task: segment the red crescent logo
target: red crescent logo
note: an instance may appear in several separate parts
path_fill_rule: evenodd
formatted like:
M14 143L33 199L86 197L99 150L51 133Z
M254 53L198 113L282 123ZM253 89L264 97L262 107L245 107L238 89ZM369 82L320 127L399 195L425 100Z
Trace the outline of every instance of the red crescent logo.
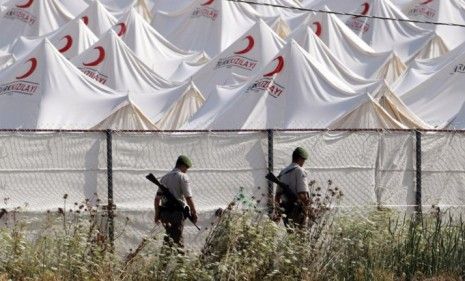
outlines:
M273 75L278 73L281 72L284 67L284 58L281 56L280 56L276 58L272 61L278 60L278 63L274 70L268 73L263 75L264 77L268 77L273 76Z
M254 38L250 35L248 36L247 36L244 38L248 40L248 45L242 50L235 52L233 53L238 55L247 53L253 48L255 43Z
M32 58L27 61L27 62L31 62L31 66L29 70L25 73L24 74L17 77L15 78L19 80L29 77L33 72L34 72L37 66L37 60L36 58Z
M89 25L88 24L89 19L88 16L84 16L80 19L82 19L85 25Z
M127 30L126 24L124 23L119 23L115 25L115 27L118 26L120 26L120 29L118 33L116 34L119 36L121 36L125 34Z
M99 46L94 48L95 50L96 48L99 52L99 54L96 60L93 61L88 63L83 63L84 66L96 66L102 62L105 58L105 51L103 47Z
M28 8L32 5L33 1L34 0L30 0L24 4L20 5L21 4L17 4L16 7L21 8Z
M69 35L67 35L63 37L60 41L64 39L66 39L66 42L65 46L60 49L59 50L60 53L63 53L69 50L71 47L73 43L73 40L71 36Z
M370 4L369 3L365 3L361 5L363 8L362 13L361 11L361 15L367 15L367 12L368 14L370 8ZM354 18L358 18L360 16L354 16Z
M316 26L315 34L319 37L320 37L322 31L322 27L320 22L313 22L313 25L317 25Z
M200 5L202 6L206 6L211 4L215 1L213 0L208 0L208 1Z
M421 5L425 5L433 1L434 0L426 0L425 2L421 3Z

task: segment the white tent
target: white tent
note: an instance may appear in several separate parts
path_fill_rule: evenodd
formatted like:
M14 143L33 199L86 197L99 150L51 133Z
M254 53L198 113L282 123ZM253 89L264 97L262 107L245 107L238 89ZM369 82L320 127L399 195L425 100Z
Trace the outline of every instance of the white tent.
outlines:
M0 73L0 128L49 129L87 129L92 127L108 116L126 101L126 97L115 93L110 89L91 80L66 60L46 38L43 43L39 45L27 56L19 60L13 65Z
M60 0L60 1L73 16L77 16L78 15L86 9L89 5L88 1L86 0Z
M464 102L461 108L448 125L448 128L451 129L455 129L464 130L465 128L465 102Z
M435 33L431 31L423 29L410 22L403 22L392 20L384 20L362 17L350 16L345 22L348 26L375 50L380 52L393 51L405 62L410 60L415 57L425 48L434 48L429 45L441 42ZM408 19L397 7L387 0L358 0L353 2L356 6L351 11L352 14L357 14L382 17L404 19ZM437 56L441 54L430 54Z
M260 19L256 24L234 43L211 61L191 78L204 96L208 97L211 92L216 89L216 85L225 85L236 82L232 75L235 74L245 77L251 78L258 74L266 64L272 60L282 47L284 43L277 34L273 32L267 24Z
M292 40L294 40L310 54L315 60L325 67L331 72L337 76L355 90L371 92L379 86L376 80L368 80L356 74L347 67L338 59L333 55L327 46L323 43L309 26L303 24L292 36Z
M431 129L434 128L426 123L408 108L392 91L390 87L386 84L380 86L380 89L378 89L377 93L374 97L377 103L394 119L408 128Z
M16 61L15 57L11 54L0 51L0 70L1 70L11 65L12 64Z
M71 59L71 62L90 77L111 88L117 91L122 92L152 93L163 88L167 88L174 85L162 78L154 72L140 60L135 55L124 43L113 30L108 30L96 43L79 55Z
M403 11L409 18L422 21L450 23L461 24L465 24L465 3L460 0L434 0L430 1L426 0L411 0L409 4L404 7ZM419 23L418 25L423 28L436 31L436 32L443 40L449 50L453 49L465 41L465 34L463 31L463 27L455 27L443 25L425 24Z
M421 118L431 125L442 127L446 125L453 120L459 111L465 99L465 95L462 94L465 87L464 77L465 69L463 62L465 59L465 53L460 47L443 57L418 62L398 79L400 80L392 86L394 93L398 95L409 108Z
M311 28L321 41L328 47L332 54L344 64L348 68L360 76L366 79L384 79L390 82L396 80L399 75L407 68L393 52L376 52L362 40L337 17L335 15L327 13L319 13L317 14L310 14L305 23L294 32L290 37L304 36L307 31L307 26ZM328 10L326 6L322 9Z
M368 96L363 93L359 94L319 64L304 50L298 44L292 40L279 52L275 59L266 66L261 73L249 82L237 88L232 97L225 98L211 95L217 102L214 106L222 106L221 110L213 108L216 113L211 115L210 119L203 123L197 123L194 116L184 128L219 129L229 128L234 129L296 128L326 128L330 123L358 106L367 100ZM205 108L201 113L208 115ZM205 105L212 104L206 101ZM222 98L224 103L220 105Z
M11 48L10 52L18 58L22 57L32 50L36 46L41 43L45 36L67 59L74 57L87 49L98 40L96 36L90 30L79 18L75 18L75 19L67 23L58 30L44 36L38 37L20 37Z
M140 59L147 65L167 80L173 73L183 62L201 65L205 64L208 60L205 54L196 52L186 52L176 47L163 37L154 29L132 8L115 27L115 31L121 36L121 38L126 44L136 55Z
M92 129L101 130L105 129L120 130L130 129L133 130L158 130L159 128L148 119L133 103L127 103L119 109L108 117L92 128Z
M8 3L7 10L2 15L0 19L0 25L2 28L2 32L0 38L0 49L7 50L12 43L20 36L42 36L55 30L73 18L71 14L66 10L58 0L43 0L39 1L29 0L13 0Z
M358 107L342 116L330 124L327 128L334 129L350 129L354 128L367 129L407 129L407 127L394 119L373 99L368 95L367 95L369 99Z
M285 38L296 28L301 25L307 16L308 12L295 9L287 9L279 7L280 6L298 8L303 8L299 0L260 0L258 1L254 0L247 3L254 2L266 5L259 5L249 4L265 22L267 22L274 31L283 38Z
M194 0L189 6L185 7L181 10L169 13L165 12L157 12L151 24L156 29L166 38L175 45L185 50L200 51L204 51L212 58L228 47L231 43L235 41L254 24L258 16L254 10L248 5L236 3L230 1L214 0Z
M93 2L79 15L77 17L82 19L83 21L96 36L100 38L103 34L113 27L117 23L117 19L114 16L110 14L106 8L97 0L93 0Z
M204 99L195 86L188 82L181 84L170 83L161 78L140 60L135 55L124 43L113 30L109 30L102 38L87 50L71 60L80 70L90 77L102 83L119 92L127 94L132 105L129 109L137 108L135 117L144 114L144 118L140 120L150 120L151 124L162 123L156 127L163 128L177 128L203 104ZM120 126L126 124L113 119L116 115L103 122L98 126L105 126L111 123ZM125 123L134 124L139 128L141 123ZM144 126L149 127L146 121Z

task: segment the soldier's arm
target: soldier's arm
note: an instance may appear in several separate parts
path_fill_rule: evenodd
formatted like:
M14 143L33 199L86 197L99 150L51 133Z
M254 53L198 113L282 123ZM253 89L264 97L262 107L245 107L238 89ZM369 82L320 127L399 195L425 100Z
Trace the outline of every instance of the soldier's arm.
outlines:
M197 221L197 215L196 210L192 197L192 193L190 185L189 177L187 175L183 175L181 179L181 186L183 194L186 200L186 202L190 209L191 215L195 224Z
M302 169L298 169L296 172L296 181L297 185L296 186L296 190L298 194L298 199L303 203L306 205L310 203L309 189L308 186L307 177L307 173Z

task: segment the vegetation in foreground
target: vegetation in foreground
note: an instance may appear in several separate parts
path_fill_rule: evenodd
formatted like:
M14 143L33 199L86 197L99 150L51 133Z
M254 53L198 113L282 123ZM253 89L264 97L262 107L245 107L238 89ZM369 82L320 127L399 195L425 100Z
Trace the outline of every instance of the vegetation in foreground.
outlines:
M463 280L465 276L465 225L461 218L455 218L436 209L429 215L424 215L421 220L398 215L388 210L374 211L365 218L353 215L335 214L336 210L329 206L341 195L330 186L323 195L317 187L314 193L313 215L307 230L286 231L282 226L275 223L250 203L252 199L240 194L230 206L224 211L211 229L201 253L188 252L184 254L177 249L160 246L162 237L150 237L142 243L140 248L126 256L115 255L105 236L101 234L102 223L99 204L75 204L71 211L60 208L58 212L50 213L39 232L32 234L26 231L26 222L20 218L20 210L0 210L0 216L8 225L0 230L0 280L252 280Z

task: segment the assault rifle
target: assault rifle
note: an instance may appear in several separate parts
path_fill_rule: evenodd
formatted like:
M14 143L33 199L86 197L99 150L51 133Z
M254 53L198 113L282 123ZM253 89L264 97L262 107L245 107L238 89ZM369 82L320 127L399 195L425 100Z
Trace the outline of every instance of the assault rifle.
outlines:
M181 211L185 217L189 219L195 227L199 230L201 230L195 223L191 214L189 206L184 206L184 204L171 193L168 188L161 184L157 179L152 173L151 173L146 176L147 179L156 185L162 190L163 194L167 200L169 205L173 206L175 209Z
M281 181L271 172L270 172L264 177L268 180L278 185L283 191L289 201L294 203L298 201L298 197L296 193L292 190L290 189L289 185L286 184Z

